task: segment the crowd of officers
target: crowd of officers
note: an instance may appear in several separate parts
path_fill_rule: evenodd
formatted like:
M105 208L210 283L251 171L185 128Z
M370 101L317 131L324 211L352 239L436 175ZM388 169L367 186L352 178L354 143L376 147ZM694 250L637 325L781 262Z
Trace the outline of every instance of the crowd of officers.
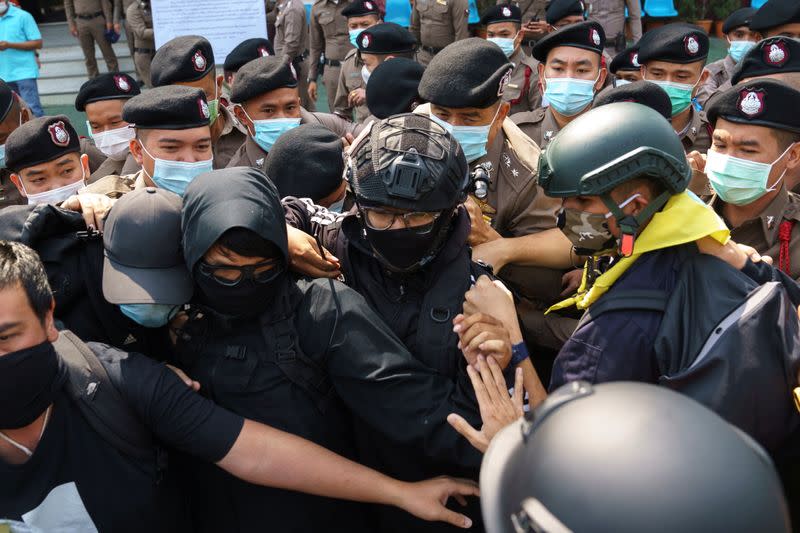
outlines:
M148 2L66 1L68 21L84 47L90 78L78 92L74 107L85 114L91 138L80 138L67 116L38 117L0 80L0 403L0 473L0 517L39 526L108 531L438 531L483 526L476 493L481 454L500 428L541 404L552 409L561 386L621 381L660 382L653 342L662 315L614 312L587 323L582 313L616 286L672 290L677 248L693 243L758 283L800 281L800 114L800 3L778 0L732 12L723 27L730 50L724 59L708 64L709 36L696 26L677 21L641 34L639 3L565 0L499 3L482 14L483 37L469 37L467 0L415 0L409 29L382 20L385 6L374 0L316 0L307 26L302 0L277 2L273 39L246 39L219 66L210 42L199 36L179 36L155 50ZM110 418L140 420L151 443L144 458L123 445L101 409L86 409L94 393L117 389L126 407ZM793 511L799 499L796 438L769 448ZM120 73L102 33L120 23L123 11L139 76ZM647 162L652 169L603 188L604 171ZM516 531L542 530L528 501ZM110 73L99 75L94 60L94 41L100 42ZM320 76L328 94L329 113L315 111ZM634 43L625 42L623 7L628 6ZM91 361L75 372L69 353ZM445 510L450 495L466 506ZM91 375L88 389L73 385Z

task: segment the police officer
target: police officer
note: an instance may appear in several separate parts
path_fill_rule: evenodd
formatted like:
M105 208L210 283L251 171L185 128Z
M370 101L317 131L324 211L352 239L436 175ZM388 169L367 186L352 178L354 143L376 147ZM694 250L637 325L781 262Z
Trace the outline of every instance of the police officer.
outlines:
M590 19L598 21L602 26L607 37L606 46L610 53L618 53L626 48L626 17L625 13L627 8L627 22L630 26L633 42L638 42L642 38L641 5L637 0L591 0Z
M308 55L308 28L305 9L302 0L283 0L277 4L278 12L275 25L274 47L277 55L285 61L293 65L298 75L298 88L300 92L302 106L311 111L315 111L315 102L308 97L308 67L305 61Z
M108 158L92 175L92 179L96 180L109 175L123 175L135 173L140 168L129 151L129 143L134 137L134 131L123 119L123 106L127 101L140 93L138 85L132 77L123 73L106 73L84 83L78 93L75 104L76 110L86 113L89 133L95 144Z
M248 138L230 160L228 167L245 166L263 169L265 157L277 139L285 132L303 123L320 124L328 128L341 138L355 133L355 125L335 115L326 113L311 113L302 108L298 89L298 80L293 66L276 57L263 57L250 62L240 69L231 96L235 115L248 131Z
M781 82L767 79L757 79L739 85L713 98L708 106L709 118L714 126L714 142L707 155L705 171L716 194L711 203L732 230L732 239L755 248L760 254L772 257L779 268L795 279L800 278L800 228L796 225L800 217L800 197L789 191L785 178L800 166L800 123L795 114L785 112L800 103L800 92Z
M0 80L0 156L3 156L0 160L0 208L12 205L26 204L26 199L19 192L15 185L10 180L10 171L7 166L6 159L6 142L9 135L21 125L30 119L30 110L22 104L19 98L6 83Z
M588 6L581 0L553 0L547 5L546 16L546 21L549 26L549 32L556 31L570 25L587 21L589 18L589 12L592 6ZM604 66L606 67L612 62L612 57L604 47L602 54L604 61ZM609 79L609 85L611 80Z
M544 88L543 96L549 103L548 107L514 115L512 119L526 135L535 141L542 148L546 147L559 131L583 112L589 109L595 95L605 84L607 73L602 61L602 53L605 41L605 35L599 23L592 21L570 25L550 34L536 43L533 49L533 56L538 62L539 77Z
M149 0L138 0L130 4L126 10L126 31L129 39L133 38L134 43L133 56L136 70L145 86L151 89L152 85L151 70L151 62L156 52L152 16Z
M468 21L469 9L467 0L420 0L413 3L411 15L410 30L420 46L417 55L417 60L424 65L428 65L434 56L449 44L469 37Z
M120 20L124 27L125 35L131 58L135 58L136 36L127 17L127 12L130 6L138 2L140 0L114 0L114 13L113 17L116 31L120 34ZM138 81L143 85L143 80L142 75L139 71L138 67L135 66Z
M728 82L720 86L718 91L722 92L739 83L762 77L774 79L785 82L800 91L800 41L787 37L770 37L759 42L744 57Z
M183 368L219 405L261 420L352 457L351 413L396 445L412 447L432 461L448 461L475 469L480 457L447 426L446 417L453 409L475 420L474 401L464 395L468 390L415 359L358 293L333 280L295 281L288 271L289 257L285 219L276 188L259 170L238 167L211 172L198 177L187 189L182 210L183 253L195 284L194 311L180 332L178 347ZM275 531L364 531L365 510L356 506L286 491L265 489L239 481L217 469L205 468L195 461L190 470L197 479L186 484L196 498L193 513L198 531L251 531L262 527L266 516ZM454 514L452 524L472 525L464 516Z
M697 101L704 106L708 100L717 90L720 86L731 78L736 67L742 60L746 53L756 45L757 37L748 27L756 10L752 8L742 8L735 11L725 19L722 29L729 44L728 54L724 58L709 64L704 68L711 74L701 88L697 95Z
M750 25L751 30L758 33L763 38L782 36L796 39L800 38L800 6L792 0L769 0L763 4L753 16Z
M405 58L396 58L378 65L370 76L370 83L366 89L367 106L375 119L383 119L396 114L411 112L424 101L419 95L418 89L425 67L413 60ZM372 118L368 118L365 123L369 122Z
M272 44L268 39L262 38L251 38L243 41L236 46L227 56L224 64L224 87L227 98L230 99L230 92L235 82L235 76L239 69L246 64L260 57L274 56L275 54Z
M364 30L382 22L382 16L378 4L371 0L354 0L341 12L347 19L348 31L351 43L355 48L348 52L342 64L336 91L333 111L347 119L362 122L370 115L365 103L366 97L365 93L366 81L362 72L365 66L359 54L359 43L358 36Z
M610 63L609 70L615 78L615 87L642 80L641 68L638 59L638 45L634 45L617 54Z
M505 89L502 100L508 102L511 106L509 114L526 111L532 111L541 105L541 94L539 90L538 62L523 52L522 41L524 37L521 26L522 15L519 7L512 5L502 5L498 4L489 9L481 19L481 23L486 26L486 39L498 45L514 65L511 77Z
M347 54L354 46L350 42L346 17L341 13L351 3L346 0L316 0L311 9L310 34L310 49L308 77L308 93L310 100L317 102L317 80L321 62L324 54L324 62L323 83L326 89L329 110L334 110L336 93L342 62Z
M697 109L692 101L710 74L704 68L709 48L709 38L699 27L684 23L674 23L649 31L639 43L639 58L643 79L655 83L663 88L670 97L672 104L672 126L678 134L687 152L696 151L703 153L711 146L711 130L704 112Z
M215 168L223 168L243 143L246 137L235 118L228 109L226 103L220 100L223 78L217 75L213 51L211 45L205 38L198 36L183 36L172 39L159 48L151 63L152 82L155 87L170 85L181 85L203 89L208 105L213 145Z
M133 127L137 137L130 144L131 154L141 167L140 171L131 175L105 177L88 187L87 191L116 198L131 191L149 187L160 187L182 196L188 184L199 174L211 170L213 166L213 154L209 124L210 114L205 96L201 90L183 86L165 86L149 90L131 99L124 105L122 119Z
M118 61L111 44L106 38L105 31L113 29L113 8L110 0L64 0L64 5L67 21L71 34L78 38L85 58L85 62L89 78L96 77L99 73L95 56L95 43L99 46L109 72L118 72Z
M655 110L667 120L671 120L671 104L668 95L659 87L652 83L643 80L620 86L607 88L596 95L591 107L595 108L617 102L633 102L641 104L651 108Z

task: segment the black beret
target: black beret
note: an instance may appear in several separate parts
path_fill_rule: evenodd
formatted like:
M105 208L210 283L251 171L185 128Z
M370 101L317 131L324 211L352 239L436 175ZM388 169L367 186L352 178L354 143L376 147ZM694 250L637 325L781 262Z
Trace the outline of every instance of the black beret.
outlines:
M425 70L419 86L419 94L424 100L438 105L455 108L479 107L484 108L494 104L500 98L510 77L513 66L498 46L482 38L468 38L451 43L435 56Z
M262 38L252 38L239 43L227 56L224 63L224 70L234 72L238 70L247 63L261 57L274 56L275 54L272 43L268 39Z
M333 193L342 184L344 168L343 145L340 137L321 125L313 124L305 124L292 129L281 135L271 148L265 160L264 169L267 175L275 185L281 197L292 196L300 198L310 198L316 202Z
M722 28L723 33L728 33L740 27L749 27L753 15L758 11L754 8L750 7L744 7L736 10L727 17L724 22Z
M394 23L386 22L387 23L378 24L364 30L357 36L356 43L360 52L369 54L382 55L394 53L411 52L415 49L416 43L415 37L406 29Z
M253 98L277 89L286 87L293 88L298 86L297 72L292 64L286 63L281 57L271 56L259 58L248 63L239 69L230 97L232 102L241 104Z
M493 6L486 11L481 19L481 24L486 25L497 23L510 22L521 23L521 11L519 7L515 5L505 4L499 4Z
M683 64L698 62L707 58L709 51L709 37L700 27L686 23L672 23L661 27L648 31L639 42L639 63L643 64L652 60Z
M605 44L605 34L601 25L595 21L590 21L581 23L569 25L547 35L536 43L532 49L532 56L540 62L546 62L548 53L554 48L564 46L585 49L596 53L602 55Z
M6 118L12 107L15 100L14 92L12 90L1 78L0 81L0 123Z
M609 69L612 74L621 71L640 71L638 44L624 50L615 56L611 62Z
M65 115L47 116L33 119L16 128L8 137L6 143L6 165L9 170L16 172L29 167L52 161L66 154L80 152L80 138Z
M800 41L787 37L773 37L761 41L744 56L733 73L731 79L731 84L736 85L743 79L787 72L800 72Z
M369 111L376 117L382 119L397 114L411 112L410 107L413 101L419 98L418 89L425 67L413 60L405 58L393 58L380 64L372 73L366 88L366 100Z
M84 112L87 104L92 103L97 101L119 99L129 99L141 93L138 83L130 76L124 73L104 73L84 83L81 87L77 95L75 103L75 108L79 111Z
M707 116L711 125L715 124L719 117L732 122L763 126L792 132L800 134L800 114L786 111L791 109L795 109L800 101L800 91L781 81L770 79L757 79L735 86L713 96L706 107Z
M128 101L123 108L123 119L138 129L156 129L179 130L208 126L210 115L206 98L203 90L184 86L175 85L155 88L146 91Z
M374 0L353 0L341 12L344 17L357 17L369 15L376 15L380 17L382 15L379 4Z
M651 108L658 112L668 120L671 120L672 116L670 99L666 92L660 87L654 83L643 80L616 87L607 87L597 94L593 102L593 108L617 102L632 102L641 104Z
M564 18L568 16L579 15L586 17L586 8L584 3L579 0L551 0L546 7L545 18L547 23L552 25Z
M197 81L205 76L215 68L213 50L209 41L202 37L190 35L177 37L162 45L157 51L151 62L151 78L153 86L158 87L176 83Z
M752 18L749 26L751 30L762 32L769 29L786 24L800 22L800 3L796 0L769 0L759 8Z

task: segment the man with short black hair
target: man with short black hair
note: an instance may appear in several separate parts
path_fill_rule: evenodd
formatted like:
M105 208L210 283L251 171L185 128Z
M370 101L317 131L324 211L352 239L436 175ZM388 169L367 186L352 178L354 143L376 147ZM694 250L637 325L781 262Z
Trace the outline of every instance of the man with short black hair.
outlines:
M243 41L233 48L226 58L224 65L224 80L227 87L229 97L235 81L235 76L239 69L246 64L260 57L274 56L275 54L272 43L268 39L262 38L251 38Z
M635 82L642 80L641 68L638 59L638 45L634 45L617 54L613 59L608 68L610 73L614 75L615 79L615 86L619 86Z
M796 39L800 38L800 5L794 0L769 0L763 4L753 16L750 25L751 30L758 33L763 38L767 38L781 36Z

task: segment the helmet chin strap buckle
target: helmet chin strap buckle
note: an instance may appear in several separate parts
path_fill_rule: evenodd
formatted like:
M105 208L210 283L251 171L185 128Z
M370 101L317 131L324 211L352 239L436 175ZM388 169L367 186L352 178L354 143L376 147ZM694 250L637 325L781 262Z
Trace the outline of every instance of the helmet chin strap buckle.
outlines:
M619 248L620 254L624 257L630 257L633 253L635 241L635 235L628 233L623 233L621 237Z

